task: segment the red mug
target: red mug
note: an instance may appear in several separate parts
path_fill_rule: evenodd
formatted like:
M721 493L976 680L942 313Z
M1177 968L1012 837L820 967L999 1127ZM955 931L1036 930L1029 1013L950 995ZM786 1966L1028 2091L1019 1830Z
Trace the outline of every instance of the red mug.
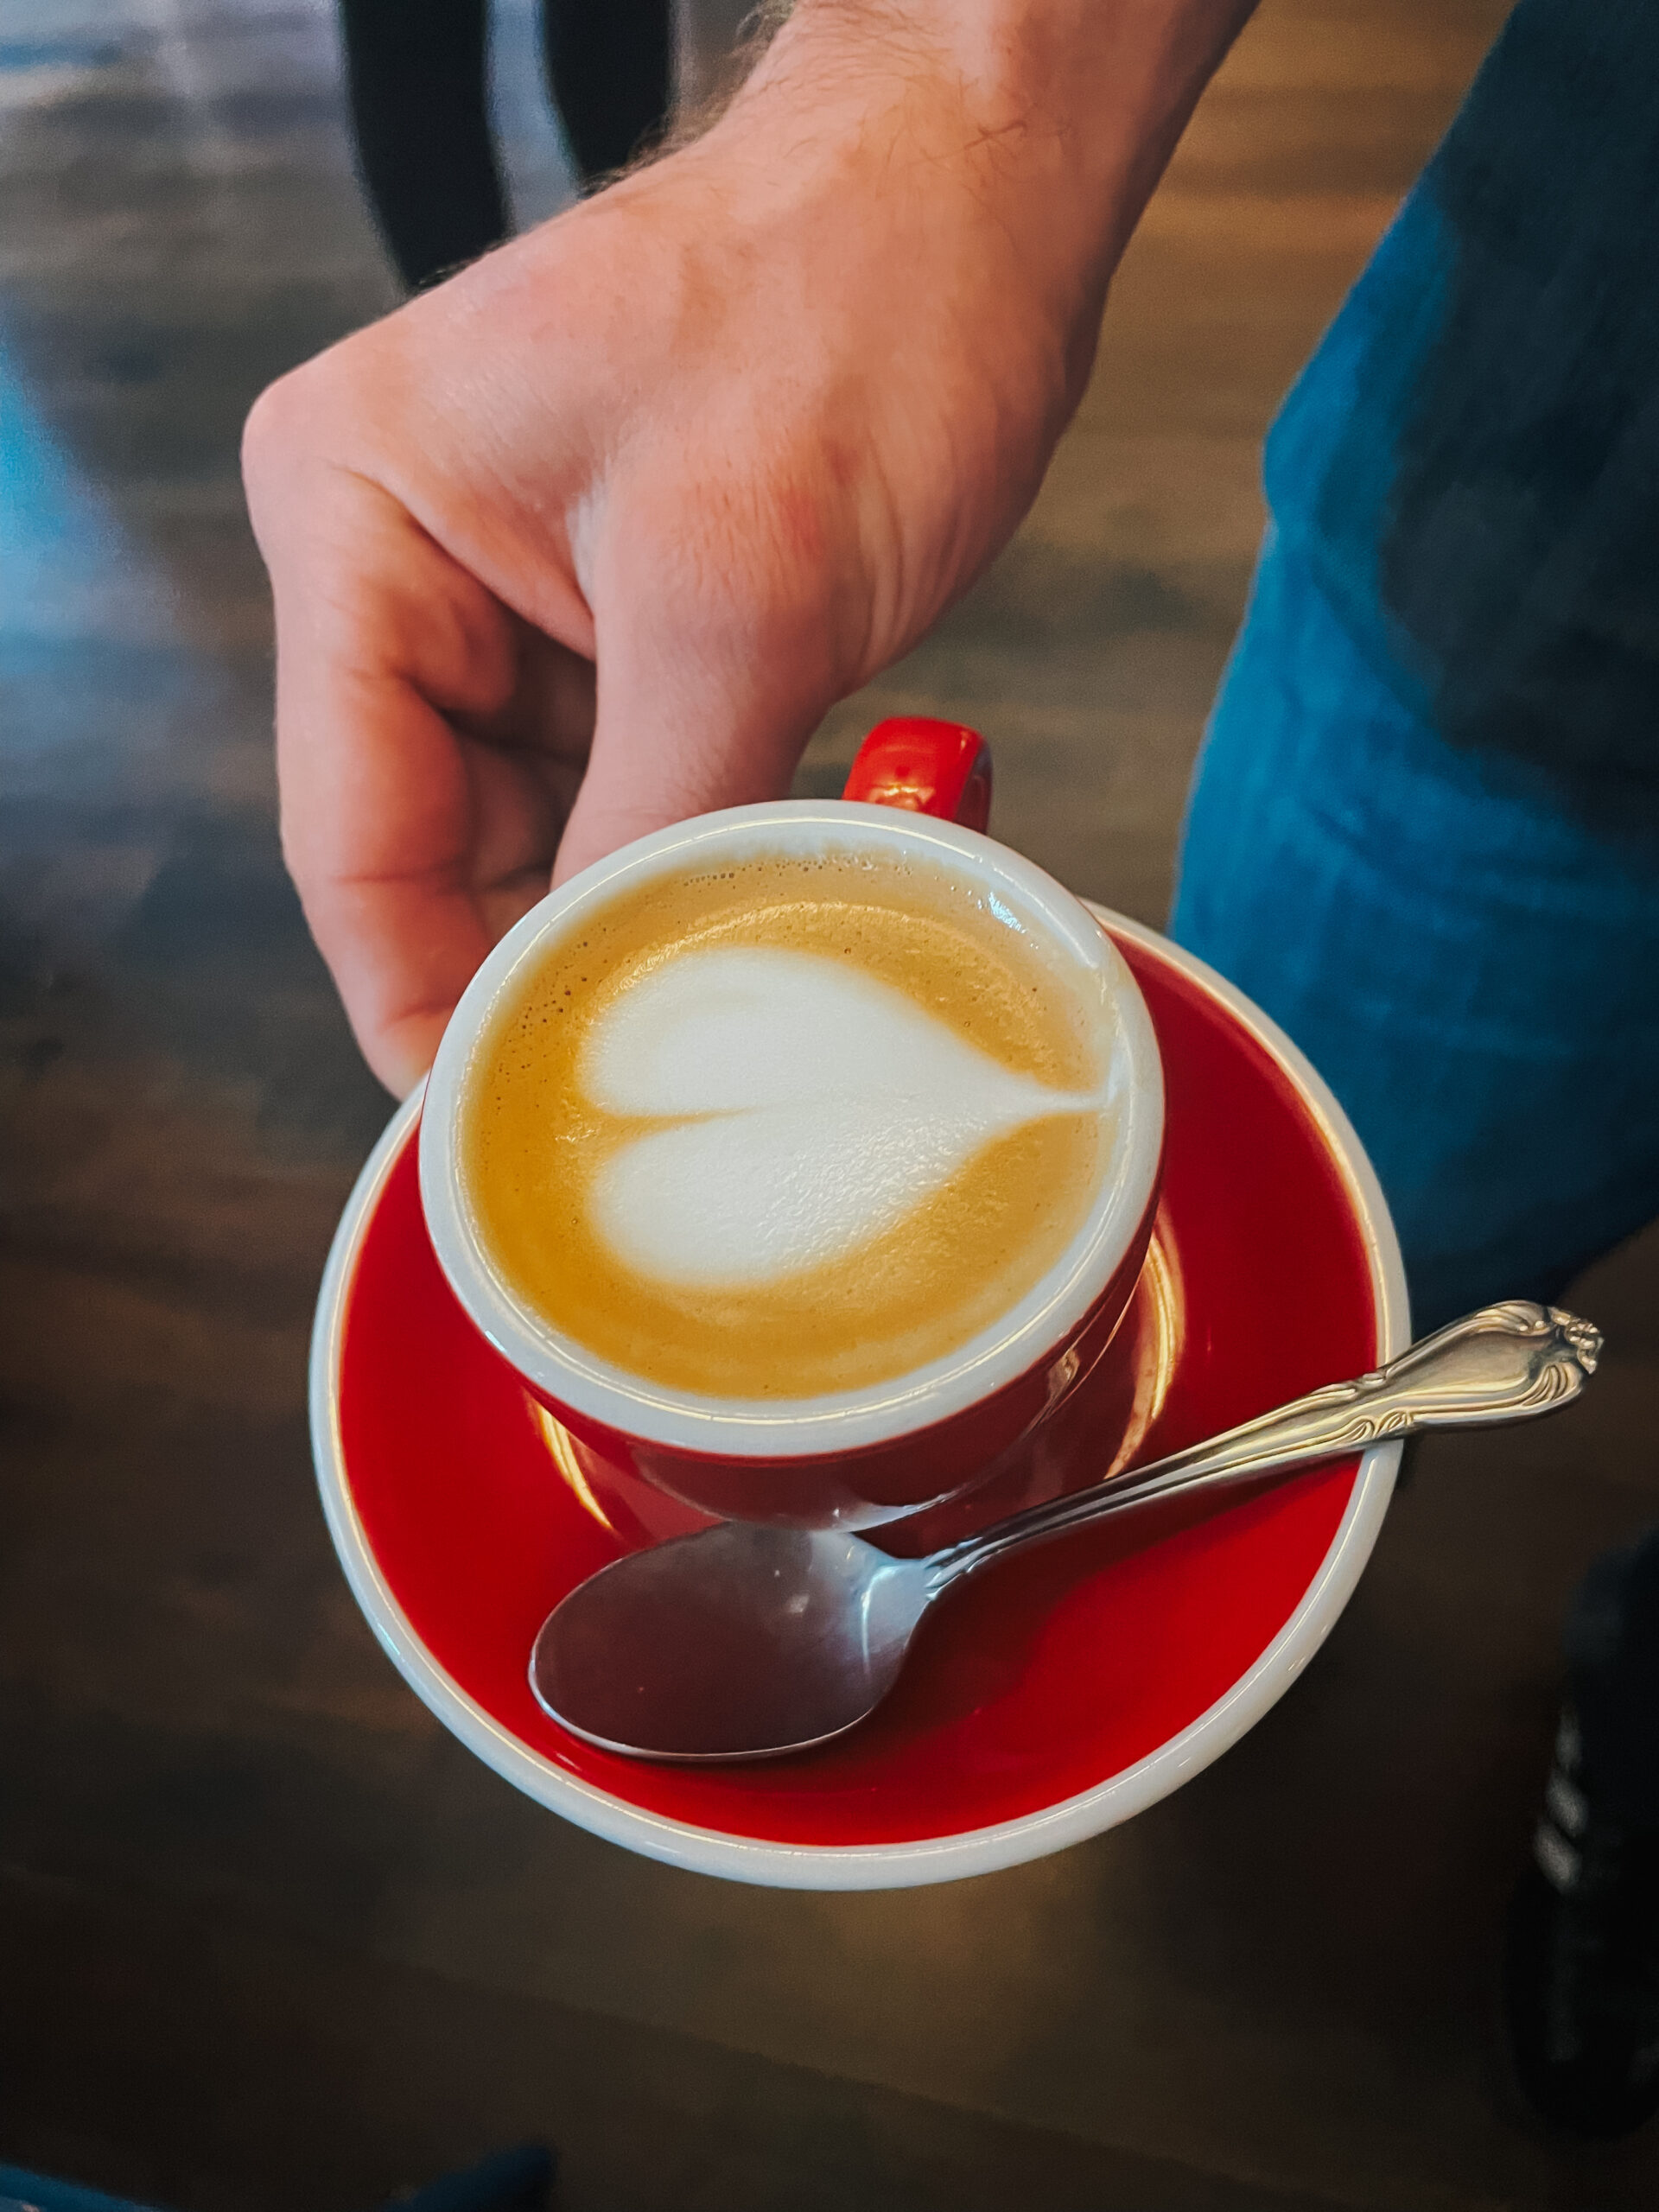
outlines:
M882 722L862 746L840 802L782 801L705 816L640 840L573 878L539 904L493 950L457 1007L435 1061L423 1107L419 1166L423 1210L440 1264L465 1312L538 1402L592 1453L708 1515L798 1527L869 1527L913 1513L971 1488L1027 1446L1101 1360L1128 1306L1152 1236L1163 1147L1163 1082L1151 1021L1125 962L1087 908L1041 871L985 836L991 785L988 749L975 731L920 717ZM657 1385L607 1363L536 1314L495 1269L476 1230L459 1165L458 1135L475 1046L498 1007L551 948L616 897L716 860L832 847L891 849L957 872L1075 965L1080 985L1109 1001L1113 1025L1109 1082L1117 1106L1114 1157L1087 1219L1053 1268L995 1325L944 1357L891 1382L815 1399L758 1402L702 1397Z

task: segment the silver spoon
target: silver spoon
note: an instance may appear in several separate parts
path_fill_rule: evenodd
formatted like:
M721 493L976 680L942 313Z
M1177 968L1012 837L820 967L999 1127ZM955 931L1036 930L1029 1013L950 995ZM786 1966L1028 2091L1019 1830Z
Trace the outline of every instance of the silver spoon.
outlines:
M1483 1309L1424 1338L1380 1370L1322 1389L1205 1443L1013 1516L925 1558L898 1560L850 1534L726 1522L622 1558L573 1590L548 1617L531 1652L530 1683L539 1703L560 1725L599 1746L635 1757L677 1761L753 1759L814 1747L859 1724L891 1690L919 1620L934 1600L976 1570L1018 1548L1177 1491L1225 1489L1429 1427L1496 1425L1550 1411L1575 1399L1596 1366L1603 1339L1592 1325L1554 1308L1516 1300Z

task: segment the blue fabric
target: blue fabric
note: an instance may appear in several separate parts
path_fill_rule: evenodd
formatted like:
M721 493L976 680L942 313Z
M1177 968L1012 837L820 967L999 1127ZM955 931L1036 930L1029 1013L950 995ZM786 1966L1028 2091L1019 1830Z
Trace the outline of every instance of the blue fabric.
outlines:
M1270 435L1265 468L1272 511L1369 658L1449 742L1514 753L1563 769L1562 803L1621 828L1635 808L1659 825L1659 310L1652 245L1659 226L1659 11L1649 0L1521 0L1459 114Z
M556 2155L544 2145L531 2145L494 2154L464 2171L445 2177L398 2202L401 2212L539 2212L547 2204L556 2169Z
M1522 0L1454 125L1290 396L1267 442L1270 521L1249 610L1208 728L1190 802L1172 931L1277 1018L1331 1083L1373 1157L1401 1231L1417 1324L1424 1329L1499 1295L1551 1296L1580 1266L1659 1212L1659 299L1649 263L1659 219L1659 10L1648 0Z
M393 2201L400 2212L543 2212L556 2171L556 2155L544 2145L531 2145L493 2155L466 2171L448 2175L406 2196ZM0 2165L0 2212L152 2212L152 2208L21 2169Z
M1497 1296L1554 1294L1576 1268L1659 1212L1659 875L1649 852L1591 830L1557 804L1550 778L1521 761L1452 749L1376 674L1295 551L1270 532L1246 620L1211 722L1191 803L1172 933L1260 1002L1308 1054L1344 1103L1377 1168L1402 1241L1417 1325L1425 1329Z
M0 2166L0 2212L151 2212L151 2209L128 2199L114 2197L99 2191L10 2166Z

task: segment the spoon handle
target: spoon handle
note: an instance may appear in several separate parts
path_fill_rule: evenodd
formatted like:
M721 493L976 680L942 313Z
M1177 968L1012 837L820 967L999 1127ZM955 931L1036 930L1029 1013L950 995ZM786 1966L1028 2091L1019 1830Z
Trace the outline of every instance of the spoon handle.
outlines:
M1238 1484L1428 1428L1498 1425L1554 1410L1576 1399L1596 1367L1603 1340L1592 1325L1554 1308L1516 1300L1484 1308L1423 1338L1387 1365L1354 1380L1326 1386L1213 1439L1095 1486L1022 1511L932 1555L928 1576L933 1595L986 1562L1025 1544L1091 1523L1130 1506L1173 1491Z

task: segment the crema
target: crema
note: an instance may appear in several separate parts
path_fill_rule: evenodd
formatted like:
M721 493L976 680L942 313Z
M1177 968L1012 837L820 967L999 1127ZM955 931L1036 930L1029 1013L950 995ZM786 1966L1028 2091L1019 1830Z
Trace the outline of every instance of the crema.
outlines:
M996 1321L1054 1269L1092 1207L1111 1156L1115 1120L1099 1014L1052 946L977 884L888 851L768 855L652 882L584 918L509 995L474 1046L460 1148L463 1190L483 1251L514 1300L569 1339L645 1382L715 1399L798 1401L882 1384L952 1352Z

